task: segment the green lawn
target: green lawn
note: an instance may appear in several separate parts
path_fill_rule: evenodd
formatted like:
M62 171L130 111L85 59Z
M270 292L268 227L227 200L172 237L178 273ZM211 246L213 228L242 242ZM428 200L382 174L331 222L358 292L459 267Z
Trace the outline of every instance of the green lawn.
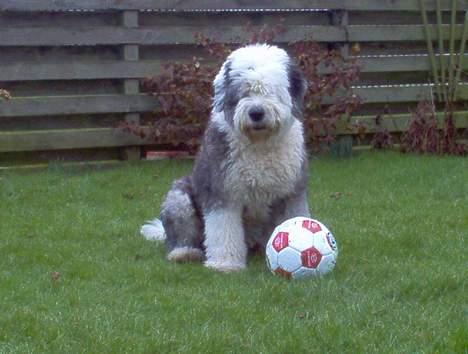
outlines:
M311 162L310 198L314 216L329 226L339 242L340 252L336 269L325 278L289 281L270 275L261 256L251 260L247 271L235 274L219 274L198 264L177 265L167 262L163 245L146 241L138 234L142 221L157 215L160 204L173 179L190 171L191 163L170 161L122 165L110 170L74 172L55 166L46 171L24 174L11 173L0 176L0 353L343 353L468 353L467 245L468 225L468 159L446 157L421 157L387 153L367 152L348 159L318 158Z

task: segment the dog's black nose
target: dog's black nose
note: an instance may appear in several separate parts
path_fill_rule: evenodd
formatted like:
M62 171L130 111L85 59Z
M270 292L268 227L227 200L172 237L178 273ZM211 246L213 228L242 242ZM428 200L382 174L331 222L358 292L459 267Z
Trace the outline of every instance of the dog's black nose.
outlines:
M261 107L252 107L248 112L248 113L250 117L253 122L259 122L263 120L265 113L264 109Z

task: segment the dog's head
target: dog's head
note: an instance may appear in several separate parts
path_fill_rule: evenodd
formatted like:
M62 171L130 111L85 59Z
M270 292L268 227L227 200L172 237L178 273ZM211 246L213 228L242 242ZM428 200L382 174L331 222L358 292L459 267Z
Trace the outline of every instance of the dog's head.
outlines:
M213 108L214 112L223 112L225 121L229 124L234 131L247 137L252 141L264 140L289 129L295 119L301 119L302 106L306 87L306 82L297 66L283 49L263 44L245 46L232 52L222 66L214 81L214 97Z

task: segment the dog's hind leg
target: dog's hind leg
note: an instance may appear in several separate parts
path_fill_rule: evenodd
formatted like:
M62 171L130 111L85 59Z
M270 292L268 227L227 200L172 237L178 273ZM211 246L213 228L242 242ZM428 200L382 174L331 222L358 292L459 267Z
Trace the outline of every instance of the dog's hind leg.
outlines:
M203 229L203 225L201 218L193 201L191 181L190 177L185 177L175 181L163 204L161 214L161 220L163 224L166 236L166 242L168 254L167 256L169 260L178 262L201 261L204 257L204 253L202 249Z

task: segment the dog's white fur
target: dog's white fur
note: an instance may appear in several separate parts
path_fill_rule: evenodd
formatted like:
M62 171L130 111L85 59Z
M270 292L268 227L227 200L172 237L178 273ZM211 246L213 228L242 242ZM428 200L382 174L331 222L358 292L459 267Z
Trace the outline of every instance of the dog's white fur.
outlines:
M142 236L146 239L150 241L163 241L166 239L166 235L161 220L156 218L156 219L151 220L149 221L141 227L140 232Z
M230 271L243 269L246 265L247 247L244 241L244 230L242 224L242 213L239 209L239 205L233 204L227 207L210 212L205 217L205 228L206 266L223 271Z
M257 205L263 207L270 204L277 195L286 195L292 192L294 183L301 171L302 162L305 157L305 153L303 149L304 139L302 134L303 128L301 122L295 121L291 128L281 140L273 138L260 143L252 144L244 141L244 137L239 137L227 129L227 134L230 148L228 157L225 162L227 172L225 185L226 191L238 205ZM220 123L223 127L225 129L225 124ZM271 189L274 185L275 189Z

